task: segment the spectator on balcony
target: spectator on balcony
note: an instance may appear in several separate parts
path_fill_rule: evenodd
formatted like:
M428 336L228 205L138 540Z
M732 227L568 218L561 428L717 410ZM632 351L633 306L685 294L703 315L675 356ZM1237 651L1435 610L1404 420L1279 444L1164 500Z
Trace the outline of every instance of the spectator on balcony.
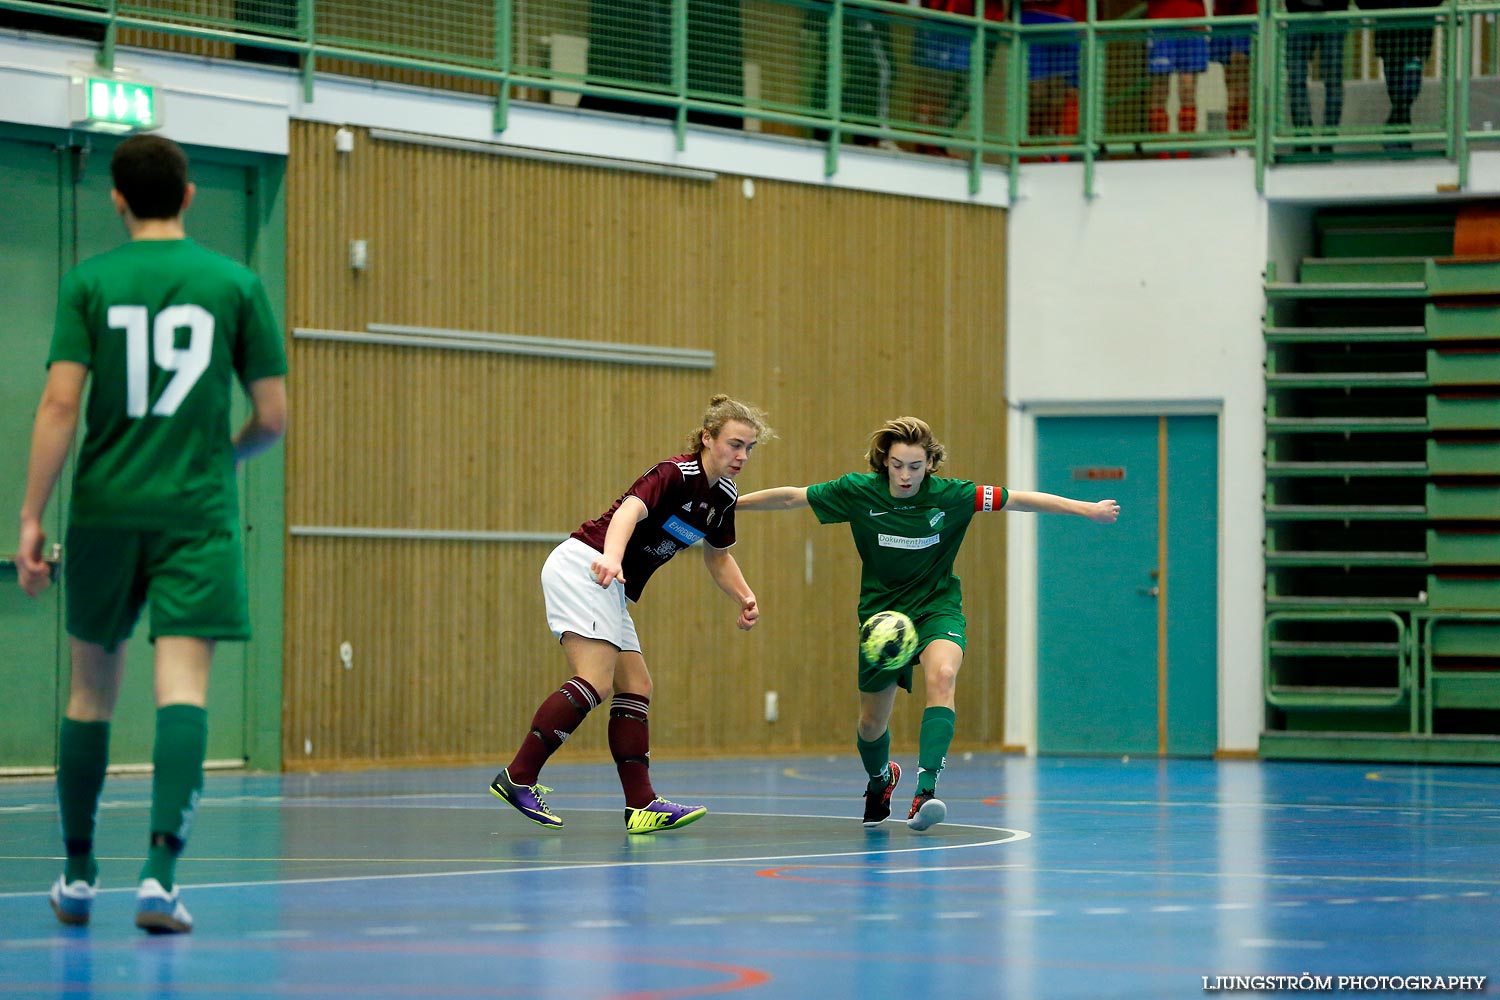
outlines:
M923 22L915 29L911 60L919 72L915 92L916 118L921 125L934 126L946 131L956 128L970 107L970 55L974 34L970 27L946 22ZM926 9L973 17L977 12L976 0L921 0L921 6ZM982 79L987 79L1000 39L999 31L985 30L983 43ZM985 0L983 16L985 21L1002 22L1007 18L1007 0ZM918 147L918 152L945 153L942 147L923 145Z
M1197 112L1196 91L1198 75L1206 71L1208 63L1208 39L1202 29L1180 28L1167 32L1153 32L1148 41L1148 72L1150 79L1147 119L1147 130L1152 133L1167 133L1171 131L1167 108L1173 75L1177 75L1177 133L1190 134L1197 132ZM1206 16L1205 0L1147 0L1147 19L1200 18Z
M1209 60L1223 66L1227 99L1225 127L1230 133L1243 133L1249 129L1249 57L1254 26L1228 28L1216 28L1210 37ZM1214 0L1214 16L1255 16L1258 12L1258 0Z
M830 21L833 16L833 5L825 1L808 8L804 18L803 29L811 50L810 56L816 66L809 102L814 114L826 113L831 118L863 124L885 126L890 121L890 96L893 77L892 36L889 19L866 8L843 7L842 56L842 99L839 106L831 106L827 75L829 58L828 43ZM895 146L892 142L873 135L855 135L851 141L858 145ZM814 138L825 140L828 134L826 130L814 130Z
M1315 55L1324 89L1322 124L1324 131L1331 132L1337 129L1341 120L1343 100L1344 55L1347 32L1347 21L1334 20L1325 25L1290 24L1287 29L1286 42L1287 103L1292 126L1297 129L1311 129L1312 119L1307 80L1310 63ZM1285 0L1288 13L1320 13L1341 12L1348 9L1349 0Z
M1032 137L1073 137L1079 132L1078 88L1080 84L1079 63L1079 44L1075 36L1042 36L1049 40L1043 41L1033 34L1028 41L1028 134ZM1021 0L1020 20L1023 25L1056 25L1073 24L1087 19L1087 0Z
M1374 29L1374 48L1381 61L1390 108L1386 124L1408 131L1412 121L1412 108L1420 92L1426 59L1432 51L1436 26L1432 20L1416 24L1401 21L1381 20ZM1357 6L1366 10L1381 10L1403 8L1427 8L1441 5L1444 0L1356 0Z

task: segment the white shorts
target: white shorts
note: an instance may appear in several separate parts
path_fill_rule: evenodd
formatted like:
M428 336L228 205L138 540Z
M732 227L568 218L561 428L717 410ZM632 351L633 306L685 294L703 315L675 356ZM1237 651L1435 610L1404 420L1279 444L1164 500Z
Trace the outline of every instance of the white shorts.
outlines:
M590 566L600 556L599 552L583 542L570 537L556 547L545 561L541 574L548 624L554 635L560 639L564 632L572 632L583 637L607 642L624 652L642 652L635 627L628 610L624 585L617 580L601 589Z

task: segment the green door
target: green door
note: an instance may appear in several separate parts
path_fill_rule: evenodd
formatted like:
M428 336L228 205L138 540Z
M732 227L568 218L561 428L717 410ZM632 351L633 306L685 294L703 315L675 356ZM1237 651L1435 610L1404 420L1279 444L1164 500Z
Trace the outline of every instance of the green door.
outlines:
M108 160L116 140L95 136L77 140L89 147L86 152L60 135L51 142L0 139L0 180L6 190L30 194L15 200L20 211L0 222L8 260L20 259L29 279L0 287L0 305L13 320L0 363L6 382L2 415L13 432L5 435L0 491L10 517L20 508L32 415L45 378L44 366L59 278L73 263L115 246L127 237L109 199ZM0 767L52 767L56 724L67 699L67 638L62 626L60 596L54 587L40 602L27 600L8 578L0 602L0 686L22 695L0 708ZM195 154L192 171L198 193L186 218L189 235L209 248L246 263L251 245L253 167L219 162ZM149 763L154 735L153 650L148 640L149 622L144 616L127 645L125 676L111 737L111 764ZM216 651L209 693L209 761L240 764L250 756L246 712L249 672L245 643L223 643ZM49 511L49 537L61 542L70 466ZM244 518L246 488L241 472L241 511Z
M1210 416L1052 417L1037 419L1038 490L1086 499L1115 498L1123 506L1119 523L1107 528L1064 517L1043 516L1038 525L1038 750L1047 753L1211 756L1217 747L1217 452L1217 418Z
M23 499L32 421L40 396L58 282L65 221L58 196L67 162L52 142L0 140L0 191L6 192L6 206L0 213L0 254L4 260L4 277L0 286L0 412L0 533L0 550L9 561L16 541L15 519ZM0 767L52 767L55 759L54 746L57 719L63 707L66 671L60 645L62 600L56 587L49 589L39 600L28 599L15 584L13 571L0 576L0 690L6 694L0 713ZM50 540L61 541L62 503L53 502L45 526ZM69 483L63 482L58 493L65 494Z

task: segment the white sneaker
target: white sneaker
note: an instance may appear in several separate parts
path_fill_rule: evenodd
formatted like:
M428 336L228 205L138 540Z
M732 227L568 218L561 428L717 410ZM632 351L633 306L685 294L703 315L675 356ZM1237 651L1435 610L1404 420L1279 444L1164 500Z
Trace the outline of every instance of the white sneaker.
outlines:
M54 912L61 923L72 926L83 926L89 923L93 903L98 886L78 879L70 883L65 880L65 876L60 875L49 891L49 901Z
M176 887L169 893L155 878L147 878L142 881L137 893L137 911L135 920L136 926L152 934L191 933L193 923L191 915L179 899L178 891Z
M946 805L942 800L932 797L931 793L919 793L915 799L907 823L908 827L915 831L924 831L942 822L946 817Z

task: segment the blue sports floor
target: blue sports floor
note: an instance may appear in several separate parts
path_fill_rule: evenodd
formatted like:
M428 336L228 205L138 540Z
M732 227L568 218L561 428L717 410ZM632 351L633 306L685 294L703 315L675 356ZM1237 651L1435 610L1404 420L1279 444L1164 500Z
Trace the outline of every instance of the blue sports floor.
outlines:
M653 778L660 793L711 807L699 824L659 837L626 837L613 766L553 763L543 776L567 828L549 832L526 822L487 792L490 770L400 771L318 776L211 774L179 880L198 924L191 936L150 939L132 926L133 892L147 817L148 778L110 777L101 808L102 891L88 929L56 924L43 894L61 864L50 781L0 781L0 997L567 998L571 1000L997 998L1205 997L1218 976L1485 976L1484 993L1500 994L1500 768L955 756L939 787L952 821L919 835L898 821L868 833L859 823L863 780L853 753L842 757L654 764ZM1407 995L1410 990L1364 990L1363 995ZM910 802L909 777L896 799Z

